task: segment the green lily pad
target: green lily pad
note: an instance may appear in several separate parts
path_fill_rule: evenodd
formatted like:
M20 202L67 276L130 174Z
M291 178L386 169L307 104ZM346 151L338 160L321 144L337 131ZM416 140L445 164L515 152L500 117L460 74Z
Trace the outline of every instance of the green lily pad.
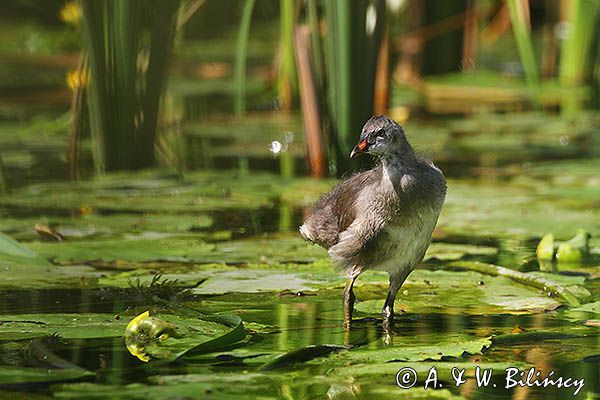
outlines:
M40 315L32 314L10 315L0 316L0 333L8 340L16 340L33 338L45 336L56 333L66 339L117 337L122 336L124 333L126 322L121 320L115 320L114 315L106 314L44 314Z
M344 352L331 356L335 359L336 358L356 364L369 364L375 362L413 362L429 360L437 361L447 357L462 357L468 354L473 355L481 353L491 346L492 342L490 337L467 340L462 336L458 337L449 335L440 342L429 345L417 346L394 346L375 349L355 349L351 351Z
M565 311L564 315L565 315L568 320L575 321L600 320L600 300L595 302L589 303L583 305L579 307L571 308Z
M115 261L119 260L135 262L156 260L188 262L214 251L215 246L206 243L196 235L174 236L167 234L157 234L146 237L115 240L103 240L68 242L34 242L29 244L30 248L47 258L59 263L72 262L99 261Z
M427 251L424 259L426 260L434 258L440 260L456 260L460 259L466 255L479 256L489 256L497 254L498 250L496 248L485 246L481 246L466 244L443 243L437 242L431 244Z
M52 227L57 231L67 240L78 240L89 237L121 237L125 234L150 232L173 233L181 234L194 230L208 229L214 221L208 214L187 214L183 213L169 214L143 213L145 214L118 214L104 215L92 214L75 217L62 217L52 216L17 218L3 217L0 223L0 229L21 240L35 240L38 236L33 225L40 223Z
M0 366L0 385L17 385L41 383L47 383L69 381L95 376L95 373L81 369L51 369L33 368L9 366Z
M546 182L530 180L525 182L487 184L483 182L473 183L449 180L447 197L437 229L446 233L482 237L535 237L544 232L554 232L556 237L570 237L578 228L583 228L594 236L600 233L592 222L600 217L600 211L593 207L589 200L576 201L577 196L571 193L556 194L555 198L550 199L540 193ZM595 187L594 191L596 200L600 194L600 187ZM558 218L548 218L549 215L561 216ZM588 212L581 212L584 208Z
M125 316L117 320L112 314L100 314L78 313L76 314L44 314L40 315L28 314L0 316L0 332L6 340L17 340L40 337L56 333L66 339L78 339L123 337L128 322ZM200 320L196 318L189 318L167 315L163 317L178 329L185 332L188 327L198 334L191 339L197 344L213 337L228 332L226 328L219 324Z
M288 290L296 292L316 289L320 286L330 285L330 281L316 276L309 277L305 273L293 272L292 268L266 268L262 266L253 266L249 268L239 268L220 265L209 264L186 269L185 271L171 272L167 271L161 276L165 279L176 279L181 286L198 286L191 289L193 293L200 294L249 293L270 292ZM106 277L99 280L102 285L122 287L128 287L131 281L150 282L153 276L145 270L135 270Z
M416 270L409 277L407 281L400 290L396 303L395 309L411 313L450 313L487 314L540 312L555 309L562 304L555 300L540 294L535 289L531 289L515 283L506 277L492 277L474 272L461 272ZM376 314L380 313L387 287L384 282L378 294L378 300L371 300L372 295L365 296L359 285L356 291L358 301L355 306L356 310L367 313ZM368 293L376 293L371 287Z
M94 285L99 274L87 267L74 266L68 270L57 268L35 252L0 232L0 273L2 278L0 281L0 288L7 289L13 289L63 287L78 287Z
M517 313L522 312L541 312L553 310L561 306L561 303L547 296L541 295L536 291L511 282L504 277L499 279L493 279L482 292L482 300L489 304L501 307L504 311Z
M326 254L324 250L302 240L299 236L279 235L273 235L251 240L243 240L227 242L207 243L198 235L179 235L161 234L157 233L123 239L55 242L34 242L29 244L30 248L45 257L59 263L72 262L82 262L99 260L107 262L118 261L128 261L133 262L156 261L215 263L279 263L299 261L307 262L313 261Z
M3 267L7 268L10 266L28 266L29 268L34 267L48 267L52 265L47 260L40 256L35 252L26 247L9 237L0 232L0 262Z
M198 318L184 318L174 315L162 314L157 317L149 317L147 311L132 320L127 327L126 339L127 347L131 354L145 362L155 359L161 364L171 362L183 357L193 356L210 352L220 347L235 343L245 338L245 329L241 319L237 316L198 316ZM144 321L148 322L145 327L151 327L152 333L142 327ZM156 337L149 337L149 335L156 335Z
M416 362L412 361L408 363L398 362L386 362L372 363L363 365L357 364L349 365L335 369L333 375L351 376L358 379L362 378L377 379L381 379L382 376L387 377L394 377L402 368L407 367L414 369L418 376L421 377L421 382L426 378L431 368L435 367L438 374L438 379L452 381L452 368L465 369L463 378L474 378L476 366L482 369L491 369L497 371L504 371L506 368L513 367L524 369L531 366L521 362L470 362L452 360L447 362L435 361L424 361Z
M276 200L285 193L286 202L291 205L303 205L318 198L318 193L306 198L306 187L312 187L326 189L328 184L319 183L315 185L314 180L300 179L293 181L286 180L276 175L264 173L253 173L252 180L235 172L195 172L186 174L183 179L168 173L152 171L133 173L113 173L89 181L67 182L57 182L38 184L15 190L11 195L0 198L0 206L72 212L93 213L97 210L114 213L136 212L154 214L158 212L175 213L186 213L205 212L215 210L254 210L267 206L273 206Z

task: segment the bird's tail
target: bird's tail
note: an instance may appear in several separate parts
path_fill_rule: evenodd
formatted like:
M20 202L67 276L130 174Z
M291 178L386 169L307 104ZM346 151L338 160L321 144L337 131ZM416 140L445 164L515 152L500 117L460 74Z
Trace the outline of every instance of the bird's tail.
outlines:
M299 228L300 233L305 240L314 241L314 238L313 238L309 229L306 224L301 225Z

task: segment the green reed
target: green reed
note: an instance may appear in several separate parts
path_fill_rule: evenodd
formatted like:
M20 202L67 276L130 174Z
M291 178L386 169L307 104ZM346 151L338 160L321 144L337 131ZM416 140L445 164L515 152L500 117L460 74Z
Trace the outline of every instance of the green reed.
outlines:
M90 111L90 125L93 142L94 161L98 172L102 171L145 168L153 165L155 160L154 147L158 118L159 102L166 79L169 56L171 49L179 1L141 0L81 0L83 16L82 27L84 49L88 55L90 68L90 86L87 97Z

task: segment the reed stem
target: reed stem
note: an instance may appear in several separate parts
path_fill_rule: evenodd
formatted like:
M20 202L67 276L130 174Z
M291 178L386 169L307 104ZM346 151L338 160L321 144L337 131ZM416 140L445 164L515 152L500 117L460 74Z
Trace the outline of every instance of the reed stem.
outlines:
M234 109L236 116L240 116L246 112L246 76L247 54L248 41L250 26L255 0L245 0L237 41L235 58L234 71L235 100Z

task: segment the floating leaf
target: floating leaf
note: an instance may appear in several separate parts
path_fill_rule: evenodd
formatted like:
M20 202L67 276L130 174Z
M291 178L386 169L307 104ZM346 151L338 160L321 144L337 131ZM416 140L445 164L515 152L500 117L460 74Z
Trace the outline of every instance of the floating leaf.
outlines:
M457 338L451 335L434 345L412 346L394 346L375 349L356 349L333 356L342 360L352 362L353 364L362 363L367 364L381 362L413 362L429 360L441 360L446 357L462 357L468 354L480 354L492 345L491 337L471 339L466 341L464 337Z
M569 320L573 321L600 320L600 300L595 302L589 303L583 305L579 307L572 308L566 311L565 310L565 315Z
M202 236L190 234L186 235L157 234L123 239L79 241L52 243L36 242L29 245L31 249L37 251L42 255L57 262L83 262L95 260L100 260L106 262L122 261L137 262L158 261L216 263L278 263L299 261L306 262L313 261L326 254L324 250L304 241L297 235L274 235L252 240L242 240L212 244L204 241Z
M76 380L96 375L92 372L80 369L50 369L32 368L9 366L0 366L0 385L19 385L41 383L49 383Z
M15 241L4 234L0 233L0 271L2 278L0 281L0 288L7 289L47 288L66 287L81 287L95 284L97 274L92 270L86 267L74 267L68 271L55 267L45 259L30 249Z
M2 266L10 265L13 266L17 265L28 266L47 267L51 265L48 261L38 255L37 253L22 245L16 241L5 235L0 232L0 262Z

